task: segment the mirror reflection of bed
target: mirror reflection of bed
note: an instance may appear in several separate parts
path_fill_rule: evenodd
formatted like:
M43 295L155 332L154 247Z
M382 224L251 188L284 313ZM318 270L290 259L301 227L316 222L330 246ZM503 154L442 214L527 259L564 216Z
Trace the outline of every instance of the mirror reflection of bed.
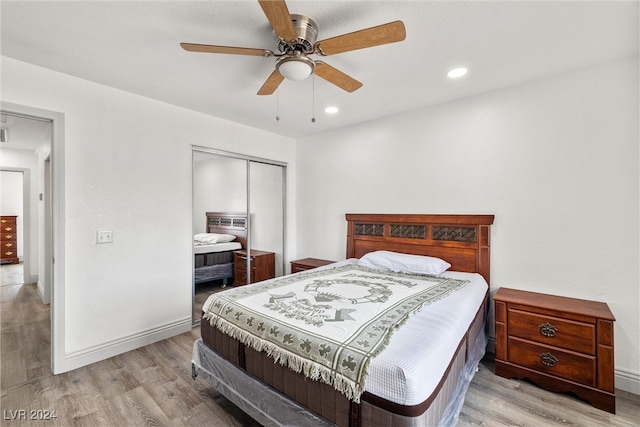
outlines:
M242 249L248 251L251 259L246 261L254 268L261 267L260 271L255 270L255 280L263 280L269 275L281 276L286 273L284 240L286 195L286 164L276 161L193 146L192 203L192 236L215 231L209 230L210 224L205 216L207 212L222 214L223 219L228 219L228 214L244 217L244 227L217 225L222 228L219 232L225 234L241 230L243 239L235 239ZM200 324L203 295L223 289L224 279L215 278L215 272L198 271L194 268L191 274L193 310L192 325ZM194 245L194 263L201 262L198 267L207 266L208 259L218 255L207 255L197 260ZM246 267L242 269L244 260L240 257L240 268L232 274L242 277L247 273ZM195 273L212 273L212 277L196 278ZM235 252L236 256L247 257L247 253ZM230 287L232 278L228 277L226 288ZM263 267L268 259L269 267ZM227 257L232 255L227 251Z
M246 213L206 212L206 227L204 233L195 233L193 242L194 262L194 303L193 310L195 319L199 318L202 311L202 305L210 294L221 290L234 284L234 252L246 248L247 234L247 218Z

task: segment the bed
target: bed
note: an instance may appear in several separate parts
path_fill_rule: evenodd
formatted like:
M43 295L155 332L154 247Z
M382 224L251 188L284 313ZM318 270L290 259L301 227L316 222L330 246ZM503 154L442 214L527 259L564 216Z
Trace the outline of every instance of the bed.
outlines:
M387 344L367 362L365 380L353 389L337 387L341 382L323 375L323 371L308 370L292 357L287 361L295 365L291 368L281 365L283 357L268 346L259 351L255 343L223 327L222 315L201 322L201 338L193 344L193 375L206 381L263 425L411 426L455 424L469 383L486 347L486 322L490 273L490 227L493 222L493 215L347 214L347 259L335 264L250 286L264 287L277 298L283 295L281 285L306 280L308 286L321 280L339 283L333 275L365 274L375 284L376 274L384 274L384 280L427 280L439 284L435 277L375 270L361 262L383 251L394 253L434 257L450 264L449 270L437 276L438 280L459 284L458 289L410 312L388 336ZM221 300L206 301L206 312ZM267 353L281 360L277 364ZM247 287L246 293L260 292Z
M194 235L194 244L193 248L194 258L194 280L196 285L217 280L222 280L222 287L227 286L229 279L233 279L233 252L246 247L247 220L246 213L206 212L206 232ZM233 240L226 237L233 236Z

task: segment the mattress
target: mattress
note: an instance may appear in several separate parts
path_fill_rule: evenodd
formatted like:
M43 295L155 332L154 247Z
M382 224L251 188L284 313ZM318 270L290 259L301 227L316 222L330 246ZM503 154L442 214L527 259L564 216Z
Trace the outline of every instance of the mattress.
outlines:
M428 306L413 316L399 329L395 332L385 350L371 361L365 387L366 391L389 401L402 405L416 405L426 400L436 388L441 378L480 307L484 301L488 286L482 276L476 273L444 272L442 276L471 281L468 285L447 297ZM406 352L409 347L412 352Z
M232 251L242 249L242 245L238 242L228 242L224 243L220 243L205 245L194 244L193 250L194 254L200 254L217 252Z
M445 272L442 276L469 281L466 286L444 298L427 306L410 318L403 326L394 332L386 348L371 361L365 385L365 392L396 405L409 406L420 405L430 398L440 385L441 380L459 349L480 309L485 302L488 289L488 285L482 276L476 273ZM323 267L325 269L358 261L353 259ZM209 299L203 306L209 306Z

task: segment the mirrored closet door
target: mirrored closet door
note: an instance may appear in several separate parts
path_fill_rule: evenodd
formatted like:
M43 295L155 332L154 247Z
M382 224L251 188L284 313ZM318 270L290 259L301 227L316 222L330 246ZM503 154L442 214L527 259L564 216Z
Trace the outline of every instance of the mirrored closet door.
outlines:
M193 325L200 323L202 306L209 294L219 291L228 286L238 286L285 275L285 246L284 242L286 186L286 164L274 161L203 148L193 147L193 281Z

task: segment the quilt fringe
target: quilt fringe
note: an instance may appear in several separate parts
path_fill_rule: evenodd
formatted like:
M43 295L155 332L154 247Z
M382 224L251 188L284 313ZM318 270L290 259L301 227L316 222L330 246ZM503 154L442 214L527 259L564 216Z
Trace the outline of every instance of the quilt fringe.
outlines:
M274 359L274 363L278 363L283 366L293 370L298 373L302 373L308 378L314 380L318 380L330 385L343 394L350 400L359 403L361 394L364 392L364 385L354 384L353 382L339 374L332 374L331 370L319 364L308 361L290 352L279 347L275 344L271 343L244 331L223 319L211 313L207 312L204 317L213 326L217 328L222 332L260 352L264 352L270 357Z

